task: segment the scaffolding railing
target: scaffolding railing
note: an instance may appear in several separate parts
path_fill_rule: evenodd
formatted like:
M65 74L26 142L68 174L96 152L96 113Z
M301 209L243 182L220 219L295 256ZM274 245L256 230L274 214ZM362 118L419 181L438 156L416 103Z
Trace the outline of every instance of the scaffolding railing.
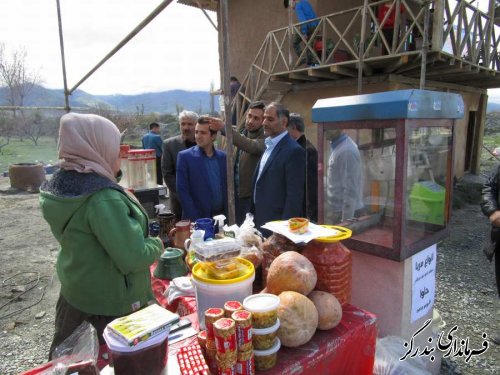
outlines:
M420 55L422 64L426 63L425 55L428 50L445 52L472 65L498 71L500 70L499 50L500 36L500 27L494 24L494 9L490 9L488 15L464 0L440 0L428 1L406 0L381 0L344 10L271 31L266 36L242 82L240 89L232 103L232 110L236 111L239 127L243 124L246 109L251 102L261 99L267 88L272 76L309 69L315 69L346 63L355 63L360 77L367 74L365 63L377 59L412 54ZM426 11L429 15L427 30L425 26ZM387 8L385 12L379 11L383 6ZM422 72L425 81L425 67Z

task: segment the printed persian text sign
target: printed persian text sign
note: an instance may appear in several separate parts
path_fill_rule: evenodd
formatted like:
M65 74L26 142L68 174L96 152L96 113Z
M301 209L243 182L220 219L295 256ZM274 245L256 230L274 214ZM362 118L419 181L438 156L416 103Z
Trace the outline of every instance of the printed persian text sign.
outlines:
M412 258L412 297L411 322L414 322L428 313L432 308L434 303L435 295L436 258L436 244L429 247L416 254Z

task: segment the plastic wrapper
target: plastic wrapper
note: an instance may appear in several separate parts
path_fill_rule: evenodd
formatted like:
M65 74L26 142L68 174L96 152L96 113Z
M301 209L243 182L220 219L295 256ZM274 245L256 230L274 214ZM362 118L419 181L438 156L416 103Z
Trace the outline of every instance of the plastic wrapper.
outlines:
M259 249L262 249L262 237L260 233L255 229L254 218L251 213L247 213L244 221L240 227L237 238L242 242L244 246L249 247L255 246Z
M89 322L84 322L76 328L74 332L55 349L53 355L53 367L42 374L51 374L64 375L68 374L89 375L98 375L99 371L97 367L97 361L99 350L99 343L95 329Z
M255 268L259 267L262 263L263 259L263 251L254 245L250 247L244 246L241 248L240 257L248 260L253 263L253 264Z
M261 235L255 228L254 219L253 215L247 212L245 220L242 224L239 230L237 237L242 244L241 252L240 253L240 257L248 260L253 263L255 268L259 267L262 263L263 256L262 249L262 243L263 243Z
M431 375L431 373L425 369L425 360L421 357L413 357L408 356L404 361L399 360L406 354L407 348L404 346L405 342L402 337L389 336L381 339L377 339L376 346L376 353L373 375Z
M201 261L206 262L214 262L226 259L234 258L239 256L242 243L238 240L233 238L225 237L227 238L218 239L210 241L206 241L194 244L193 246L196 258Z

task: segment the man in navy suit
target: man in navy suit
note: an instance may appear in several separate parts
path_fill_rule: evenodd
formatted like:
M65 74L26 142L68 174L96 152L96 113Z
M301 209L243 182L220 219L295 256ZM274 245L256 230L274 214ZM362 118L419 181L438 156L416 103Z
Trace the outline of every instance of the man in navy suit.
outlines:
M287 132L287 127L289 119L289 111L282 103L272 102L265 108L263 125L264 129L266 149L255 171L253 182L253 196L255 223L257 228L270 221L277 220L286 220L292 217L299 217L304 216L303 207L303 201L305 181L304 171L306 162L305 151ZM263 234L267 236L271 232L263 230Z
M182 218L193 221L199 218L211 217L220 214L227 215L227 201L226 156L225 152L215 149L213 145L216 138L217 132L210 129L209 120L205 117L199 117L195 129L195 137L196 145L186 150L179 152L177 159L176 189L182 208Z

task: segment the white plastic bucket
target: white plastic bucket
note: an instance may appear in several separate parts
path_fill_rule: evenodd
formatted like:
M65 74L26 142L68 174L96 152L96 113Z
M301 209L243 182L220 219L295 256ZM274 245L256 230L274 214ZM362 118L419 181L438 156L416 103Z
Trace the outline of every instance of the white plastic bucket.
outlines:
M251 275L243 280L231 283L226 281L225 284L206 283L193 277L192 280L194 286L197 305L197 310L199 322L201 328L205 330L204 313L207 309L212 307L219 308L224 308L224 303L231 300L242 302L247 297L252 294L252 285L255 278L255 271Z

